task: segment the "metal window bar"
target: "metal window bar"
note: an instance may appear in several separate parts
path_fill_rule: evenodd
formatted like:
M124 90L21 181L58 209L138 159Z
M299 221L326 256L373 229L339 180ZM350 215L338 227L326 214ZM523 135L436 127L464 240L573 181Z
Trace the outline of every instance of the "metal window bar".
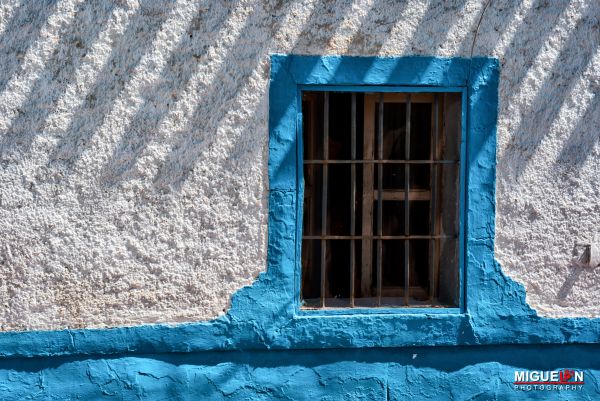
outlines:
M410 248L410 243L408 239L404 239L404 249L405 247L404 258L404 302L405 306L409 306L409 293L410 271L410 260L409 256ZM404 203L405 219L405 225L404 230L407 237L410 233L409 192L410 194L410 164L405 164L405 199ZM411 125L411 95L408 93L406 104L406 114L405 159L410 160L410 147Z
M304 160L304 164L315 164L319 165L324 164L402 164L400 165L409 164L459 164L459 160L392 160L386 159L378 160L380 159L366 160L347 160L343 159L331 160L320 160L313 159L309 160Z
M431 190L430 209L430 235L437 235L437 220L436 222L438 208L437 207L437 181L438 165L434 163L431 167L431 181L430 186ZM430 301L432 304L436 296L437 282L437 239L430 239L429 276L429 295ZM439 99L438 94L435 94L433 107L434 123L432 129L432 138L430 152L430 159L433 161L438 159L437 145L439 133Z
M323 167L322 194L321 217L321 233L324 237L327 233L327 200L328 178L328 167L326 163ZM323 148L323 158L328 160L329 130L329 92L324 92L324 99ZM326 241L323 237L321 240L321 260L320 271L321 275L320 279L321 283L320 299L321 307L325 307L326 279Z
M375 116L375 106L374 95L365 95L364 112L365 117L363 123L363 160L369 163L363 164L362 197L362 235L365 236L373 235L373 221L374 187L373 183L375 163L371 162L375 159L374 145L375 131L375 125L371 119ZM371 297L375 295L372 290L373 266L373 245L374 241L365 237L362 241L361 252L361 295Z
M378 170L378 184L377 207L377 232L380 237L383 235L382 225L383 185L383 164L379 163L377 164ZM383 159L383 129L384 107L384 95L382 92L379 98L378 121L378 159ZM377 303L381 307L382 287L382 239L380 238L377 241L377 253L376 257L377 265Z
M377 240L416 240L451 239L455 239L459 238L455 235L305 235L302 239L311 240L319 240L323 239L330 240L358 240L362 239Z
M354 163L356 156L356 93L352 93L351 104L351 158L353 162L351 165L351 185L350 226L351 224L350 231L352 236L355 236L356 232L356 223L355 219L356 209L356 163ZM354 306L355 290L355 271L356 267L355 254L355 242L353 238L350 242L350 304L352 308Z

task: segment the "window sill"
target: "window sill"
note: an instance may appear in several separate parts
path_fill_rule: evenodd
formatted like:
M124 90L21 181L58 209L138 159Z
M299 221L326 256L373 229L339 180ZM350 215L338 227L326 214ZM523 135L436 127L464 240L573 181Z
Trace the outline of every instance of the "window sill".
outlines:
M459 308L425 308L421 307L395 308L387 308L383 307L375 308L339 308L329 307L331 308L309 309L300 308L296 313L295 318L315 317L334 317L357 316L376 316L380 315L387 316L398 316L399 318L410 317L426 317L433 314L437 317L449 315L450 316L460 315L465 313Z

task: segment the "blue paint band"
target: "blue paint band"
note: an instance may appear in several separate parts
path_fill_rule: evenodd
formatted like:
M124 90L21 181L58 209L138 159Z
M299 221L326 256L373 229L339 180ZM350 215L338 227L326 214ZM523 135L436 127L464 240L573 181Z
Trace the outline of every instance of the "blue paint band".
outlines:
M528 399L551 400L597 400L600 394L597 383L600 376L600 344L590 345L534 345L522 346L434 347L414 348L278 351L210 352L162 355L117 355L113 357L71 357L0 361L0 400L267 400L413 400L519 400ZM564 389L524 390L514 388L515 370L552 371L566 369L583 370L585 384L576 389Z
M231 308L224 316L212 321L177 325L150 325L109 329L17 332L0 334L0 355L5 357L86 354L151 353L203 351L210 350L429 346L487 344L593 343L600 339L600 319L570 318L555 319L541 318L526 304L524 287L504 275L494 256L496 131L499 68L497 60L489 58L369 57L346 57L286 56L274 55L271 60L269 143L269 219L267 272L260 275L253 285L241 289L233 296ZM298 222L301 188L298 184L297 158L298 88L303 85L374 85L465 88L467 92L466 104L467 132L465 177L466 189L463 200L466 241L464 245L465 275L465 313L370 313L341 316L305 316L298 313Z

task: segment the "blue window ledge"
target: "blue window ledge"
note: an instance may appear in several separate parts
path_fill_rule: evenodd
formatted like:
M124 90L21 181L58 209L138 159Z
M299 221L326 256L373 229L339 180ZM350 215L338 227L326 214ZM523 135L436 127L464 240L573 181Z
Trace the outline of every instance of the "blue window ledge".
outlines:
M600 319L570 318L552 319L540 317L526 304L524 287L504 275L494 256L496 134L499 68L498 61L491 58L361 57L273 55L271 61L269 144L269 205L267 270L250 286L241 289L233 296L230 310L223 316L212 321L174 325L148 325L122 328L0 333L0 355L5 357L82 354L151 353L213 350L423 346L489 344L592 343L600 341ZM305 315L298 311L298 259L300 242L297 227L301 195L298 167L298 146L299 88L304 85L378 85L424 87L461 87L466 92L466 146L464 183L466 190L464 196L464 301L460 313L430 313L426 310L397 313L373 310L345 315Z

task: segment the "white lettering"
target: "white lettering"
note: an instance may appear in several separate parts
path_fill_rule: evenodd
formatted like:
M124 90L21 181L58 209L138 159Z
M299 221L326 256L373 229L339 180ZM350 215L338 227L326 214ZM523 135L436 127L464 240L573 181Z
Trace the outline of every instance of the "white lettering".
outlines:
M550 372L550 381L555 382L557 382L559 379L559 372L557 371L554 371Z
M582 371L575 371L574 374L574 381L577 382L583 382L584 380L584 372Z
M529 373L530 380L528 381L539 381L539 372L537 371L533 371Z
M515 378L514 381L517 382L522 382L527 381L526 376L527 371L515 371L515 375L514 373Z

